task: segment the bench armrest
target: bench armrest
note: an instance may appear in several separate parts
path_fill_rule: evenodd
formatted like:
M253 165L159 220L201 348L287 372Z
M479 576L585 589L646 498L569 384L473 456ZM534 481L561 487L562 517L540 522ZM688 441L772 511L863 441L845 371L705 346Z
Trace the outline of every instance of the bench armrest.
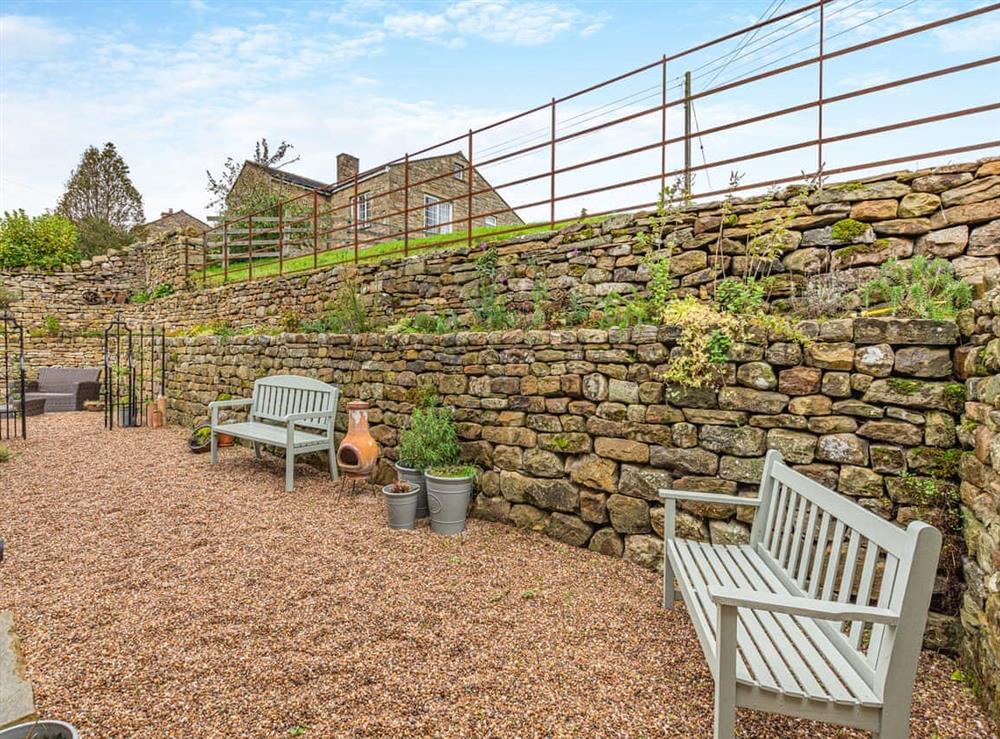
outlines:
M709 596L718 606L737 607L836 621L861 621L891 625L897 625L900 615L888 609L802 597L769 593L731 587L709 586Z
M299 421L310 419L327 418L335 416L336 412L334 409L329 411L325 411L305 412L285 415L282 419L284 422L293 424Z
M756 507L760 505L760 498L744 498L734 495L703 493L688 491L661 489L658 494L664 502L664 540L675 538L676 506L676 500L694 500L705 503L714 504L749 506Z
M26 383L26 392L39 392L40 390L39 380L33 380Z
M82 410L84 402L100 399L101 383L98 381L83 381L78 384L76 390L76 406L77 410Z
M252 399L233 399L235 400L215 401L209 402L209 408L211 416L211 422L212 428L218 424L218 410L224 408L233 408L246 406L252 404Z

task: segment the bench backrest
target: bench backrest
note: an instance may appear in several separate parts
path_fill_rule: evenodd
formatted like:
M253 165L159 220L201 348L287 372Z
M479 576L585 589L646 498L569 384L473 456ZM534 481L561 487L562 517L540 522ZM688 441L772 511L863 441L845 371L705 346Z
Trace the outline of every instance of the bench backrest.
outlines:
M302 413L336 411L340 391L337 387L312 378L289 375L275 375L255 381L252 398L251 411L252 418L279 423L285 415ZM296 423L301 426L322 430L333 429L333 418L308 418Z
M895 680L916 669L941 543L940 531L923 522L913 522L905 529L874 514L849 499L826 488L785 465L778 451L768 452L760 490L761 502L752 530L751 543L768 558L780 580L806 597L885 608L901 615L897 628L857 621L844 623L822 622L821 627L837 635L842 651L878 694L887 689L886 678L892 673Z
M49 390L54 391L72 391L80 382L98 382L101 370L97 368L77 368L48 367L39 369L38 379L39 391Z

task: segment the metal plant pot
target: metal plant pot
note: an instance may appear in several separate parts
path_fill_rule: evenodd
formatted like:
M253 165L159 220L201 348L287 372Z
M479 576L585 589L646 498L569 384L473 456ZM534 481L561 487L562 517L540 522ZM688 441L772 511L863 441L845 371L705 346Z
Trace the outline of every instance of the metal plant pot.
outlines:
M424 472L418 469L409 467L400 462L395 462L394 467L397 472L397 476L400 481L408 482L418 487L417 496L416 512L415 516L417 519L426 518L429 514L426 482Z
M74 727L64 722L47 720L41 721L24 723L4 729L0 729L0 739L79 739L80 735Z
M473 477L440 477L425 473L427 484L427 493L432 529L435 533L450 535L460 534L464 529L473 483Z
M389 527L393 529L410 530L414 528L415 515L417 507L418 493L421 488L412 484L409 492L402 493L392 492L393 484L383 486L382 491L387 513Z
M117 419L119 427L126 428L134 427L136 424L136 416L132 404L117 405Z

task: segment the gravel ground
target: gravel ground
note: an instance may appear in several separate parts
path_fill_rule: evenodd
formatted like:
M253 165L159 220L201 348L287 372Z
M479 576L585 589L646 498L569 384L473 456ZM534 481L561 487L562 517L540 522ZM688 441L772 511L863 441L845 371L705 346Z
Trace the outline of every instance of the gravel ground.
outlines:
M13 608L41 715L71 720L86 738L103 737L573 736L696 737L711 736L712 682L684 608L660 612L657 577L634 566L504 526L472 520L463 542L435 536L427 530L391 532L376 497L343 495L320 473L300 466L294 494L284 494L279 463L257 464L244 449L224 450L220 466L187 452L181 429L103 431L99 414L47 416L30 426L31 440L10 444L15 457L0 468L0 535L7 539L7 559L0 567L0 609ZM914 737L995 737L975 700L949 677L956 665L940 655L923 656L913 712ZM823 725L740 710L740 737L851 737L862 735Z

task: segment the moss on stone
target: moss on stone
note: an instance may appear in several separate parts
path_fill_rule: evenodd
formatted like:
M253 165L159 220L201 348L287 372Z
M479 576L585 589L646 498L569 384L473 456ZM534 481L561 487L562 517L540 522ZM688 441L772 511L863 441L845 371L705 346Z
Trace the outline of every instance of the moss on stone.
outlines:
M903 395L912 395L920 391L921 383L917 381L898 378L889 378L886 382L888 387L894 392Z
M965 385L958 383L949 383L944 389L943 394L949 399L957 403L964 403L967 397Z
M839 242L846 243L853 242L867 232L869 228L868 224L859 221L851 218L847 218L836 222L832 227L831 234L832 238Z

